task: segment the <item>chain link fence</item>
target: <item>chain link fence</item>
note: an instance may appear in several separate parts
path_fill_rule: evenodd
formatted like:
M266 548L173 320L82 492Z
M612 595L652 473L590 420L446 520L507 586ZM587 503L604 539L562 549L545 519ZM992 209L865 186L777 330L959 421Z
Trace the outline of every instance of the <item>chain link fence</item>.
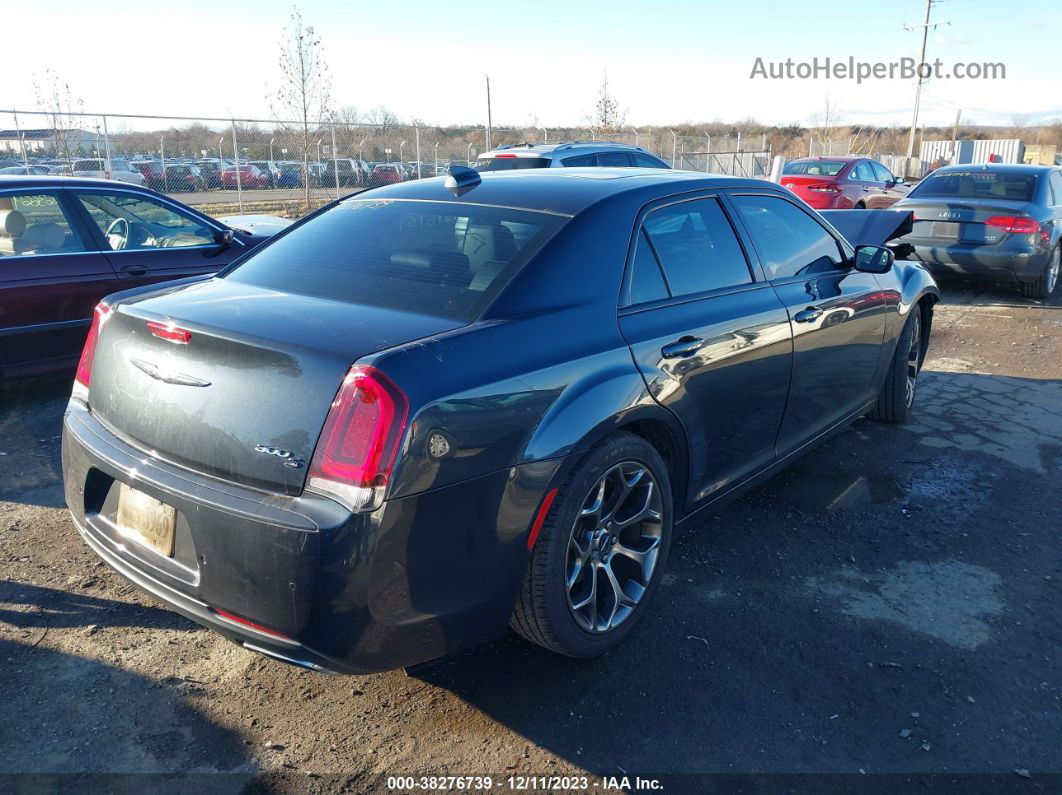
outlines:
M101 177L145 185L212 213L273 212L295 216L342 195L378 185L442 175L453 165L471 166L482 151L500 146L529 142L612 141L640 146L678 169L753 178L770 178L773 151L766 135L715 137L659 128L606 130L585 127L486 128L478 125L440 127L405 122L381 112L370 121L345 121L340 118L318 123L240 118L176 117L0 110L0 171ZM849 153L851 142L812 139L809 156L835 156Z

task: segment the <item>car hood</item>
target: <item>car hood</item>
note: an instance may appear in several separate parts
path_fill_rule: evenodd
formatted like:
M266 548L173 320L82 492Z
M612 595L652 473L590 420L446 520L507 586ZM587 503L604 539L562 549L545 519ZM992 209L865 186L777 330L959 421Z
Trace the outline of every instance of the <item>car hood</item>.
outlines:
M257 237L265 237L273 235L281 231L294 222L282 217L263 214L251 214L249 215L241 215L221 217L217 219L231 228L242 230Z

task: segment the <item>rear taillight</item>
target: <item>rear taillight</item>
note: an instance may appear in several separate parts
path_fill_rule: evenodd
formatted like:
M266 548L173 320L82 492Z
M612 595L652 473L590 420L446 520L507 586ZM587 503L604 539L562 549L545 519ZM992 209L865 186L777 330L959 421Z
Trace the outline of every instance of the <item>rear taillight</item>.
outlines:
M408 413L408 400L399 387L380 371L371 367L353 366L344 380L328 414L309 469L307 486L310 490L326 493L338 499L349 508L356 511L376 509L383 497L406 425Z
M76 371L73 392L73 396L87 403L88 392L90 384L93 361L101 329L112 311L110 306L102 302L95 307L90 327Z
M497 154L499 155L495 155L495 158L499 159L506 158L516 158L516 154Z
M991 216L985 222L986 225L1014 234L1034 234L1039 231L1039 225L1035 219L1025 217L1011 216Z
M810 184L806 186L807 190L816 192L833 193L838 193L842 190L833 183L816 183L814 184Z

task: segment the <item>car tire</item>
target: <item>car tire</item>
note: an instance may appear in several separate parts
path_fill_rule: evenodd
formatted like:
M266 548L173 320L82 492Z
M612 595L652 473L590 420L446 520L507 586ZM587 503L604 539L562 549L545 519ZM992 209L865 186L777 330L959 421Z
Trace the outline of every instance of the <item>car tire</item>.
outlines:
M869 414L871 418L878 421L902 424L910 419L917 386L917 380L924 357L925 340L922 331L923 319L920 305L916 304L910 312L896 346L884 384L876 404Z
M668 470L658 451L642 437L623 431L608 435L588 451L558 488L534 546L511 622L512 628L524 638L557 654L587 659L604 653L623 641L637 624L658 587L670 545L673 508Z
M866 205L862 202L858 202L854 205L853 209L859 210L863 210L866 209Z
M1042 275L1036 281L1020 283L1020 287L1022 295L1029 298L1043 300L1050 298L1057 284L1062 266L1062 244L1055 247Z

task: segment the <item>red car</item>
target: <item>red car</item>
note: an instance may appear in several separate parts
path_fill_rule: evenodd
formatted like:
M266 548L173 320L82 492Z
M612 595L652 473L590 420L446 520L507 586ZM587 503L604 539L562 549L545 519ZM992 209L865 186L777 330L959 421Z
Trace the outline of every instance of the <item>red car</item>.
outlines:
M270 177L255 166L242 163L239 167L239 186L243 189L258 189L270 187ZM221 181L224 188L234 189L238 187L237 182L237 167L228 167L221 172Z
M378 164L374 168L370 176L369 184L373 187L401 182L404 181L403 173L400 165L396 164Z
M908 195L911 188L902 177L895 176L880 163L860 156L805 158L791 161L784 166L780 184L792 191L815 209L884 209Z

